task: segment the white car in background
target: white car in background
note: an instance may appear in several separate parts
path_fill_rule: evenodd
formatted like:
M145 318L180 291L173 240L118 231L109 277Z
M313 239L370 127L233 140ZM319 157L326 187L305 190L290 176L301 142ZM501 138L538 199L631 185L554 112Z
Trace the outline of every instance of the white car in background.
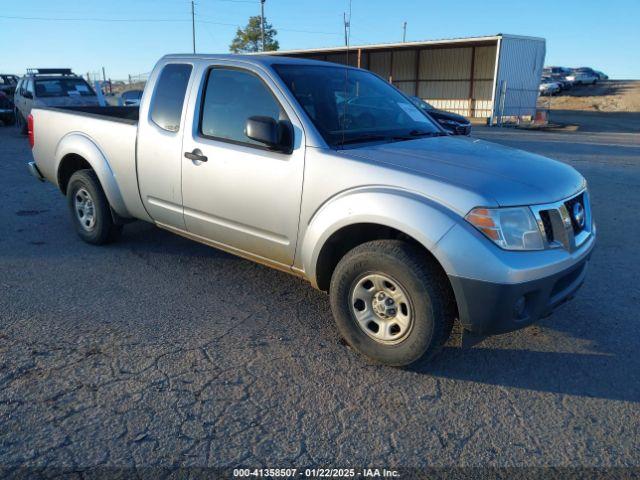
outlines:
M561 85L557 82L548 77L543 77L541 82L539 86L539 91L540 95L555 95L561 91Z
M571 75L567 76L567 79L575 84L586 85L592 85L596 84L599 79L599 77L596 72L589 68L577 68L579 69L574 69Z

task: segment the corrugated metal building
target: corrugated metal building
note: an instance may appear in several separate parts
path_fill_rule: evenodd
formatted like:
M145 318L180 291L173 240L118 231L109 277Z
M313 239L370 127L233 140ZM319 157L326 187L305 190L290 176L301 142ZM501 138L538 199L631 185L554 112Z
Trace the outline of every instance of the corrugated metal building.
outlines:
M385 44L342 47L281 51L268 53L322 60L369 69L392 83L407 94L418 96L438 108L455 112L470 117L531 116L535 114L538 89L545 57L545 42L544 38L499 34L493 36Z

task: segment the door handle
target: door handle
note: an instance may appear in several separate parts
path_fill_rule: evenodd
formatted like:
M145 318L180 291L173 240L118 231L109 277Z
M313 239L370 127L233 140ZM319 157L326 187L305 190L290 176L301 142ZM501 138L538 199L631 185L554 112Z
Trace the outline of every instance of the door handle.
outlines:
M203 155L201 151L199 149L195 149L191 152L186 152L184 153L184 157L190 160L194 161L207 162L208 160L207 156Z

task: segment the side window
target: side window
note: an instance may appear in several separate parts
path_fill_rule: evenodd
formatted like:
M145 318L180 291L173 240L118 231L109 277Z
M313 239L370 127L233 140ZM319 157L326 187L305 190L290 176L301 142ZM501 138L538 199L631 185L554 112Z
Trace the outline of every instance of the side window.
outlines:
M34 86L34 81L31 79L29 79L26 86L26 91L32 94L32 97L35 93Z
M151 120L162 129L173 132L177 132L180 127L180 121L188 83L192 70L192 66L187 64L168 64L163 69L159 76L152 100L151 111Z
M17 84L16 86L16 90L14 91L18 94L21 94L21 86L24 80L20 79Z
M246 122L249 117L256 116L265 116L280 120L286 119L286 115L270 90L258 76L243 70L223 68L214 68L209 71L201 113L200 134L206 137L210 137L248 144L262 146L262 144L247 137L245 133Z

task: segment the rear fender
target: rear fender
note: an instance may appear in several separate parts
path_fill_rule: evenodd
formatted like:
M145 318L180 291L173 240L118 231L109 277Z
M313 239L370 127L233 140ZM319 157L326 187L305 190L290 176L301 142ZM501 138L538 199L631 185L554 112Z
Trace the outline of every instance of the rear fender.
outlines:
M110 205L117 215L124 218L131 217L126 207L121 193L117 184L115 176L111 167L106 157L89 136L79 132L71 132L61 139L56 149L55 156L55 160L56 183L60 189L58 178L59 168L64 157L71 154L80 156L88 162L98 177Z
M346 226L363 223L374 224L393 228L413 238L434 254L434 246L456 222L453 212L425 197L405 190L387 187L365 187L341 193L329 200L313 215L305 231L300 250L300 258L306 276L314 287L318 289L317 274L317 264L320 253L326 241L335 233Z

